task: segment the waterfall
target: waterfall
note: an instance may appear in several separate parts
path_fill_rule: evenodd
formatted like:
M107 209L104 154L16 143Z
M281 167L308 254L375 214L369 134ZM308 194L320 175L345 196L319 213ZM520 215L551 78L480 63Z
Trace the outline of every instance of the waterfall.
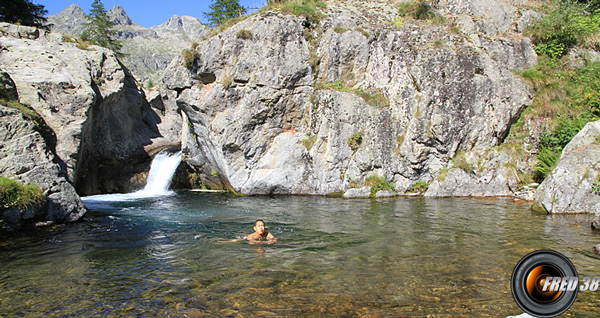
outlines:
M120 194L92 195L94 196L81 197L87 207L90 203L94 203L110 201L128 201L138 199L155 197L169 195L173 193L169 188L171 182L174 174L181 161L181 151L174 153L164 150L155 156L152 162L145 187L141 190L132 193Z
M161 195L170 194L169 187L174 174L181 160L181 152L173 153L168 153L167 151L163 151L156 155L156 156L152 162L146 185L143 190L137 192L150 195Z

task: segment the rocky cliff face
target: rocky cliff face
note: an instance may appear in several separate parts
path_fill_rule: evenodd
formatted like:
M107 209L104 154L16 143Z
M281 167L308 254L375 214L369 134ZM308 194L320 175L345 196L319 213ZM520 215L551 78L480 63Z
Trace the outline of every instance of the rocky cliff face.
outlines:
M177 93L177 103L189 119L191 128L186 145L191 164L218 176L223 184L239 192L250 194L283 193L325 194L343 191L364 184L367 177L378 174L393 184L398 192L407 191L416 181L435 182L427 195L510 195L509 179L500 162L488 153L491 148L500 144L523 109L533 97L509 69L524 69L537 62L531 42L519 34L531 15L517 0L512 3L493 1L439 1L437 12L447 19L441 25L419 20L400 21L397 8L384 1L350 2L327 1L326 17L317 22L275 12L256 15L201 43L190 68L185 67L181 58L172 62L165 75L165 85ZM451 167L451 160L459 151L469 158L491 157L479 163L493 168L493 172L485 174L467 171L469 187L459 193L450 191L456 184L435 179L441 171ZM451 172L446 180L452 180L457 172Z
M85 212L85 208L72 186L65 177L64 171L59 164L60 160L56 156L52 148L53 140L47 140L39 133L40 127L31 120L26 118L20 111L3 106L7 100L14 100L18 98L16 86L8 74L0 71L0 76L3 88L1 96L2 100L0 107L0 176L11 178L25 184L38 184L43 191L48 201L42 206L31 206L24 209L16 207L6 209L0 207L2 218L13 228L19 229L23 226L32 224L39 221L70 222L78 220Z
M535 193L535 205L551 213L591 213L600 214L600 121L588 123L567 145L564 149L556 167L537 189Z
M16 111L0 107L2 135L2 175L43 185L54 212L25 212L17 216L19 225L26 219L76 220L83 209L70 183L82 194L131 191L144 178L139 176L147 169L153 152L181 142L186 165L179 173L195 175L181 183L194 187L197 175L208 187L226 187L245 194L316 194L345 193L345 197L372 196L369 182L372 176L380 176L395 189L377 192L378 197L409 193L416 183L429 185L426 196L516 196L519 178L502 143L523 109L531 102L532 95L511 70L528 68L537 61L531 42L520 34L536 15L524 7L527 1L474 1L440 0L435 4L436 23L401 16L396 6L385 1L328 1L319 19L267 11L251 16L223 32L201 42L197 49L178 54L205 31L190 18L177 16L152 29L139 29L117 6L110 13L121 25L123 39L154 40L169 37L182 42L165 72L164 84L145 93L114 53L98 47L80 49L57 34L0 23L0 64L8 77L0 77L1 95L16 98L42 116L55 135L55 140L46 140ZM590 124L565 149L559 165L535 193L536 204L551 212L600 212L597 193L598 123Z
M93 45L86 50L78 48L74 43L64 42L59 34L43 33L36 29L0 23L2 49L0 56L0 65L10 76L16 85L20 102L29 106L45 119L47 124L56 136L56 143L53 150L66 180L74 184L80 194L85 195L100 193L129 191L135 184L134 175L147 169L152 149L179 142L181 119L176 110L168 109L161 103L154 102L152 107L133 76L119 61L113 52Z
M209 31L197 18L174 16L162 24L149 28L142 27L134 23L121 6L115 6L106 13L112 22L116 23L117 39L122 41L124 54L122 60L141 83L151 79L157 83L162 76L162 72L168 65L171 60L180 53L182 49L190 47L192 42L198 41ZM52 29L56 33L68 34L72 36L80 36L84 29L87 22L86 14L79 6L72 4L59 13L49 17L49 23L55 24Z

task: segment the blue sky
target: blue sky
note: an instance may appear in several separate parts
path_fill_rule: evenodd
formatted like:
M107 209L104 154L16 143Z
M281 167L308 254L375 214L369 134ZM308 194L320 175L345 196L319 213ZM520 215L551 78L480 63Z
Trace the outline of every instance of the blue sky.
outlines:
M121 5L133 22L144 27L149 27L163 23L175 14L179 16L186 15L195 17L206 23L207 21L203 15L203 12L208 12L211 0L127 0L102 0L103 5L108 12L114 5ZM48 12L48 16L58 13L70 5L74 3L81 7L88 14L93 0L32 0L33 3L43 5ZM241 0L240 4L246 7L263 7L267 0Z

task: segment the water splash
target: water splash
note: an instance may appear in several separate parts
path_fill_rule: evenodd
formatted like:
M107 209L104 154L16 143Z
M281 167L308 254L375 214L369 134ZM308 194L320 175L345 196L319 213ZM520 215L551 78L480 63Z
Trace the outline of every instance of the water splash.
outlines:
M96 195L84 197L82 199L86 206L91 203L101 202L129 201L138 199L149 198L172 195L174 192L169 189L173 176L181 161L181 152L172 153L168 151L163 151L156 155L152 162L145 187L141 190L132 193L120 194L114 194Z

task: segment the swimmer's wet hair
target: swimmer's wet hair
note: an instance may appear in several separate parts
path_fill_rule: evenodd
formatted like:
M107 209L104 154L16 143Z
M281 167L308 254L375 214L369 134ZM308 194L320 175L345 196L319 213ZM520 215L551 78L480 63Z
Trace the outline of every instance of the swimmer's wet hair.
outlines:
M265 225L267 224L261 219L259 219L255 221L254 226L256 226L258 222L262 222L264 226Z

